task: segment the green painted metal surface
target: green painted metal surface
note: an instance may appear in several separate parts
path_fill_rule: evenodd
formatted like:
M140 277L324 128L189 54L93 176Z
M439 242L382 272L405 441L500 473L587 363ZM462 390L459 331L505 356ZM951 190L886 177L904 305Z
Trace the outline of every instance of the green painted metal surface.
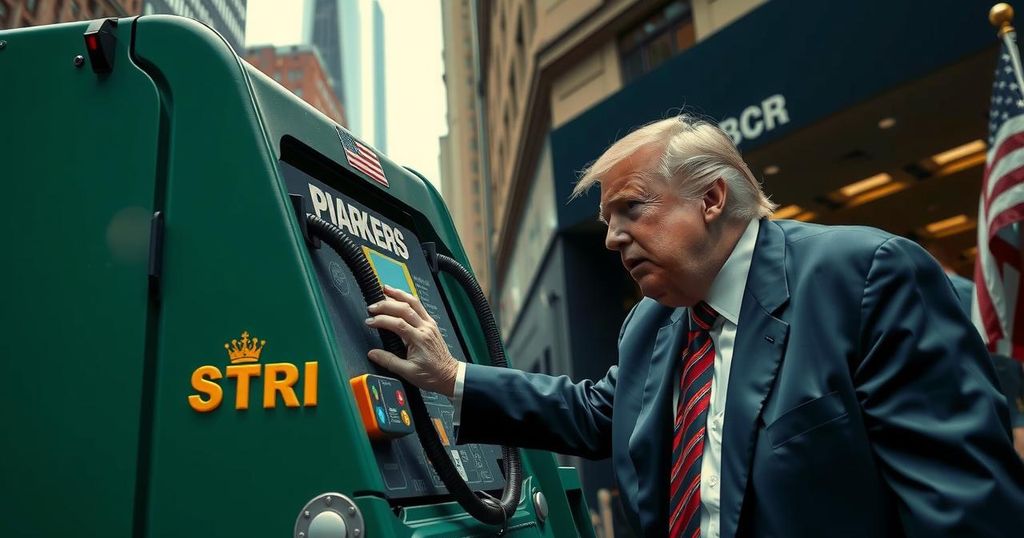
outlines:
M8 123L0 138L0 180L7 203L2 217L6 263L1 264L0 366L8 384L0 396L4 408L0 471L6 485L0 505L0 536L100 535L105 536L290 536L300 509L318 493L337 492L353 497L367 521L366 536L488 536L496 529L476 524L452 501L395 507L382 496L383 484L344 373L347 349L338 349L315 275L277 167L284 138L297 140L340 170L346 161L332 122L239 59L219 36L197 22L169 16L120 20L114 73L100 76L71 62L83 50L84 23L0 32L8 47L0 50L0 114ZM524 498L509 524L513 534L525 536L591 535L580 489L547 452L524 451ZM430 184L383 157L390 189L365 179L364 188L404 210L425 240L469 266L444 202ZM219 378L223 393L219 407L201 414L191 407L195 371L205 365L225 376L234 371L224 345L245 331L265 342L247 398L241 398L238 379ZM486 349L470 304L453 280L440 279L471 356L486 363ZM265 394L268 364L296 364L298 407L287 407L281 394ZM164 217L159 280L149 284L150 217L158 210ZM530 498L542 490L551 509L547 520L540 523ZM316 405L310 405L312 372L303 365L317 364Z
M159 103L152 80L132 65L125 47L117 50L115 73L99 78L89 68L74 68L73 57L84 53L83 24L0 31L0 105L0 169L2 249L0 305L0 409L0 536L56 536L84 528L101 529L108 536L129 536L134 503L149 310L147 294L147 250L154 193Z

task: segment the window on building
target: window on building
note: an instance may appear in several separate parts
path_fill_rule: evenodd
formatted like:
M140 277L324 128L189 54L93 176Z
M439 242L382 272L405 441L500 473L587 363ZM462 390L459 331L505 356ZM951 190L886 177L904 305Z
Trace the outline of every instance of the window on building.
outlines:
M289 80L295 82L293 81L298 81L302 79L302 71L300 70L290 70L288 76Z
M282 76L280 72L275 72L273 75L274 80L278 82L279 84L282 80Z
M695 43L695 37L690 0L675 0L663 6L646 19L620 37L619 43L623 80L627 83L656 68L669 58L687 49Z
M27 0L25 3L25 9L34 15L36 11L38 4L38 0Z
M0 1L0 27L4 27L5 25L8 14L8 9L5 3L1 0Z
M510 70L508 82L509 100L511 108L511 114L513 118L517 116L517 109L518 105L517 96L517 83L516 74L518 70L518 65L513 65ZM508 119L506 116L506 128L508 128Z
M526 0L526 27L528 34L528 41L532 41L532 35L536 28L536 0Z
M99 16L99 4L98 0L89 0L88 4L89 14L93 16Z
M297 88L294 90L294 94L299 97L302 98L303 96L303 92L301 88Z
M504 165L504 143L500 143L497 154L498 155L498 159L493 165L494 170L493 175L493 180L492 191L497 191L497 181L500 176L500 172Z
M550 375L552 374L552 364L550 347L546 347L543 351L543 355L539 356L530 370L534 373L538 373Z
M70 3L70 11L72 20L78 20L81 13L81 9L79 5L75 0Z
M525 82L526 77L525 72L527 60L526 59L526 47L523 35L523 18L521 12L517 17L516 40L516 44L515 48L516 54L516 60L514 68L518 73L518 78L520 83Z

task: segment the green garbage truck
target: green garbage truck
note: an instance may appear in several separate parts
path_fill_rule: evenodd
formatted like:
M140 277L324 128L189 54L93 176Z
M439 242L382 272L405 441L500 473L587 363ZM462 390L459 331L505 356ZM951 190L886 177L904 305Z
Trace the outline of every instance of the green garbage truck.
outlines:
M387 284L416 295L437 321L455 358L501 366L505 360L497 331L440 194L424 178L390 160L241 60L217 33L193 20L167 16L141 16L0 31L0 184L3 194L0 296L0 426L0 536L292 536L304 538L402 536L593 536L576 470L558 467L551 453L455 442L454 409L448 398L420 391L368 362L366 352L379 346L403 353L401 339L365 326L366 308Z

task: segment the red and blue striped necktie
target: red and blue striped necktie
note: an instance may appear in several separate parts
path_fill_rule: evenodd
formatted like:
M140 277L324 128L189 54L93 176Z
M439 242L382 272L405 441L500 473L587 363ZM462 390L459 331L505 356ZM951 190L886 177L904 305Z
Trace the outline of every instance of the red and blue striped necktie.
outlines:
M688 333L688 343L681 356L682 372L680 376L679 395L675 414L669 503L669 537L700 538L700 474L705 438L707 413L710 402L715 350L709 331L718 315L714 309L702 301L690 309L690 329Z

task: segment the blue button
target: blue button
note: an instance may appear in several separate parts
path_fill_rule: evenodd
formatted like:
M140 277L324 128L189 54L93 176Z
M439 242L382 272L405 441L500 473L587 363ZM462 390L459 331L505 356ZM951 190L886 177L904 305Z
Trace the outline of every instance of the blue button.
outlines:
M378 419L378 423L382 425L388 423L387 417L383 408L381 407L376 407L376 411Z

